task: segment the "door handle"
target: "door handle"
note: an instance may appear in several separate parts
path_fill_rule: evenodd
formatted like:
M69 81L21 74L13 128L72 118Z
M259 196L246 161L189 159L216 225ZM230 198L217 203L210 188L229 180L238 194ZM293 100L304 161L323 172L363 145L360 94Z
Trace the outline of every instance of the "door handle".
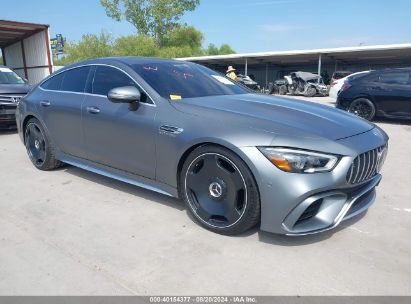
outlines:
M40 105L44 107L49 107L51 105L50 101L46 100L44 100L40 102Z
M96 107L92 106L88 107L87 106L87 111L92 114L96 114L100 113L100 109Z

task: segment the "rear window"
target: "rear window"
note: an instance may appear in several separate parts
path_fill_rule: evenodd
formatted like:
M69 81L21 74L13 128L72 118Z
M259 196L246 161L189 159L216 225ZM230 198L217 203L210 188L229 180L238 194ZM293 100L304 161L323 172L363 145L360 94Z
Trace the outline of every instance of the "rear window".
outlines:
M350 80L356 80L361 78L367 76L369 72L363 72L365 73L361 73L349 76L347 79Z
M61 85L63 78L63 74L59 74L50 78L46 81L43 83L42 83L40 87L47 90L60 90Z
M121 71L115 68L110 67L106 66L98 66L94 78L92 88L92 93L95 94L107 96L109 91L114 88L128 86L136 86L134 82L131 78Z
M332 78L336 80L339 79L343 78L353 73L349 72L335 72L332 77Z
M380 82L382 82L388 84L403 84L401 85L409 84L409 82L410 76L408 72L403 72L397 71L399 72L389 72L380 74L379 78Z
M83 93L85 90L86 83L90 69L89 65L86 67L75 68L62 73L64 74L64 75L60 90L63 91L78 92Z

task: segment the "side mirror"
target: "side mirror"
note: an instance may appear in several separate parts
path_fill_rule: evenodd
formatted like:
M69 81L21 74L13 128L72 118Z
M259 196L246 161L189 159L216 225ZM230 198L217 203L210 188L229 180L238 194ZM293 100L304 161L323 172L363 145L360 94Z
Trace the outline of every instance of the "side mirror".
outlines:
M113 89L109 91L107 96L110 101L114 103L138 103L141 99L141 94L139 90L135 87L133 86L124 86L126 87L121 87L113 88Z

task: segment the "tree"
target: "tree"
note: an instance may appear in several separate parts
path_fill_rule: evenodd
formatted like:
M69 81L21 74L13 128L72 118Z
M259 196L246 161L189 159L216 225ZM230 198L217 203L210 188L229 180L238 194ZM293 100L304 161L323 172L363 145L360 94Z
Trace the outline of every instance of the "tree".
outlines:
M83 60L100 57L105 57L112 56L113 54L112 38L111 35L105 32L101 32L100 35L90 34L83 35L81 40L77 43L66 43L65 51L68 55L60 60L56 60L55 65L64 65Z
M194 52L198 52L201 50L203 39L203 34L192 26L187 26L178 26L173 29L165 35L163 36L161 44L164 47L174 47L187 46L191 48Z
M219 50L217 46L216 48L216 45L212 43L210 43L205 51L206 55L219 55Z
M222 44L219 49L215 44L211 43L210 43L207 48L207 49L203 50L205 51L205 55L220 55L233 54L237 53L227 44Z
M237 53L227 44L223 44L220 46L219 53L220 55L233 54Z
M134 36L124 36L117 38L113 46L114 50L114 55L121 56L135 56L152 57L156 56L156 50L157 50L154 38L144 35Z
M108 16L118 21L124 19L132 24L140 35L144 35L154 37L158 46L160 46L164 36L179 25L180 18L188 11L193 11L199 4L200 0L100 0L100 2L105 9Z

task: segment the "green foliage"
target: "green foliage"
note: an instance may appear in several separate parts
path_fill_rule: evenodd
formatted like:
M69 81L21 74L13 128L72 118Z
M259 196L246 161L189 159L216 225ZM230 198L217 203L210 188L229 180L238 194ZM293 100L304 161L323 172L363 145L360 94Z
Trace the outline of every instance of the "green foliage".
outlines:
M192 51L190 47L188 46L183 46L179 47L174 46L170 47L165 47L157 50L156 57L169 58L175 58L188 57L192 56Z
M127 36L119 37L115 42L113 46L113 51L114 55L119 56L136 56L151 57L155 57L157 50L154 38L144 35L134 36L130 35L132 36Z
M204 50L204 55L220 55L233 54L237 53L227 44L222 44L219 49L216 45L215 45L212 43L210 43L207 48L207 49Z
M110 34L103 32L100 35L90 34L83 35L81 40L77 43L66 43L65 50L68 55L64 58L60 60L55 60L55 65L64 65L79 61L88 59L92 58L113 56L112 38Z
M151 36L155 38L158 45L161 45L164 36L178 26L181 18L187 11L193 11L199 4L200 0L100 0L100 2L105 9L108 16L118 21L124 19L134 25L139 35Z
M212 43L210 43L205 51L206 55L219 55L219 48L217 47Z
M324 84L329 85L330 83L331 78L326 70L325 70L321 72L321 75L323 79Z
M184 25L185 26L178 26L173 29L163 36L161 43L162 47L172 47L189 46L194 52L201 50L202 44L204 38L202 33L193 27Z
M1 65L5 64L3 62L3 58L4 57L0 56L0 65Z
M222 44L220 47L219 51L219 55L233 54L237 53L227 44Z

